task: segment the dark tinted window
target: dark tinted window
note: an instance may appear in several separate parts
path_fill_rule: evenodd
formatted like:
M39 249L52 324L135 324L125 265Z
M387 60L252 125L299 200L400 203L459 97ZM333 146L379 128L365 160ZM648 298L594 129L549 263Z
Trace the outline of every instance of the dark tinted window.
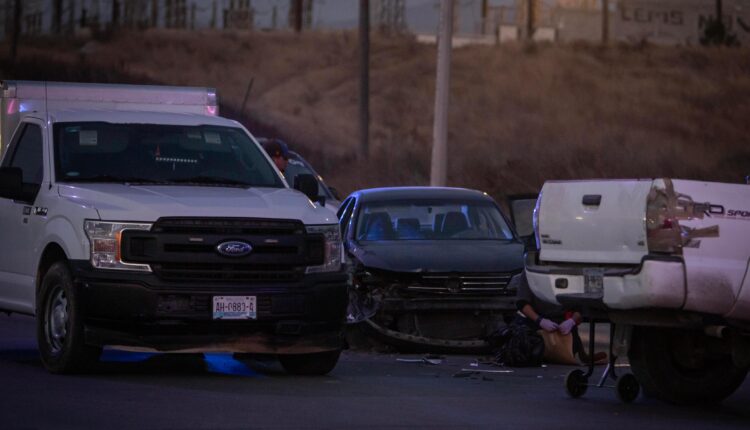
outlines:
M10 163L10 167L17 167L23 170L23 184L29 184L40 185L43 178L43 147L41 130L39 126L32 124L27 124L24 129L20 138L16 146Z

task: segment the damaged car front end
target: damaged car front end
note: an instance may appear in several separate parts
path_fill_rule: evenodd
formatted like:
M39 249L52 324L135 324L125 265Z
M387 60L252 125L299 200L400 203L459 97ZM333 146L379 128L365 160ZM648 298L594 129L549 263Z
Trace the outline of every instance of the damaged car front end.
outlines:
M492 346L488 340L503 327L515 312L515 296L523 265L524 246L515 235L493 200L484 193L465 189L409 187L357 191L346 199L339 212L352 278L348 316L349 323L359 323L366 333L401 350L467 352L488 351Z

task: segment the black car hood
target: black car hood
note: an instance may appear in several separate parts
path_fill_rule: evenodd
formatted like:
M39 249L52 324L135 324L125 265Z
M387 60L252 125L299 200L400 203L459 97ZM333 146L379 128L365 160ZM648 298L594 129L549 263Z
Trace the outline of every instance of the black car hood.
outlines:
M518 242L487 240L458 240L426 241L416 240L414 241L394 241L361 243L349 242L348 246L350 253L366 267L390 271L418 273L423 272L507 272L518 271L523 268L523 260L524 246Z

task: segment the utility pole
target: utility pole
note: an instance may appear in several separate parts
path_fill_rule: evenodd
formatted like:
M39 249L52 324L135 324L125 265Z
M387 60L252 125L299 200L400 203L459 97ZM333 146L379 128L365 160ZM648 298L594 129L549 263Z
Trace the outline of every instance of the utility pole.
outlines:
M75 0L71 0L69 1L68 18L68 27L66 31L70 34L73 34L75 31L75 14L76 4Z
M481 33L482 35L486 35L487 30L488 8L488 0L482 0L481 5Z
M430 186L445 186L447 179L447 143L450 73L453 25L454 0L441 0L441 13L438 42L436 88L434 116L433 139Z
M152 0L151 17L151 27L153 28L157 28L158 26L159 10L159 1L157 0Z
M119 27L119 21L120 5L118 0L114 0L112 1L111 12L111 27L114 28Z
M14 0L13 19L13 26L11 44L11 62L15 63L21 30L22 8L22 0Z
M63 2L63 0L54 0L53 7L52 33L56 34L60 34L62 31Z
M290 9L290 23L296 32L299 33L302 31L303 21L303 0L291 0Z
M360 156L364 159L369 158L369 57L370 43L369 39L370 27L370 9L369 0L360 0L359 9L359 28L360 50L360 87L359 108Z
M722 0L716 0L716 17L718 24L719 22L723 30L724 30L723 17L723 7Z
M602 0L602 44L607 45L609 41L609 0Z
M534 28L534 16L535 12L534 7L534 0L527 0L526 2L527 6L526 11L527 12L526 17L526 39L529 41L533 40Z

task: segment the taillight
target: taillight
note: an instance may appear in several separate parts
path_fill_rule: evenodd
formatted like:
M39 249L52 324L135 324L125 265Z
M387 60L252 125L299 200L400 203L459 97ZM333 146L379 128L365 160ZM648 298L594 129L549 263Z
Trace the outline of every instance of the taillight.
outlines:
M671 185L671 180L667 183L663 184L659 181L655 181L648 196L646 216L647 238L647 243L649 252L659 253L682 254L682 241L679 223L675 216L675 211L677 204L677 197Z

